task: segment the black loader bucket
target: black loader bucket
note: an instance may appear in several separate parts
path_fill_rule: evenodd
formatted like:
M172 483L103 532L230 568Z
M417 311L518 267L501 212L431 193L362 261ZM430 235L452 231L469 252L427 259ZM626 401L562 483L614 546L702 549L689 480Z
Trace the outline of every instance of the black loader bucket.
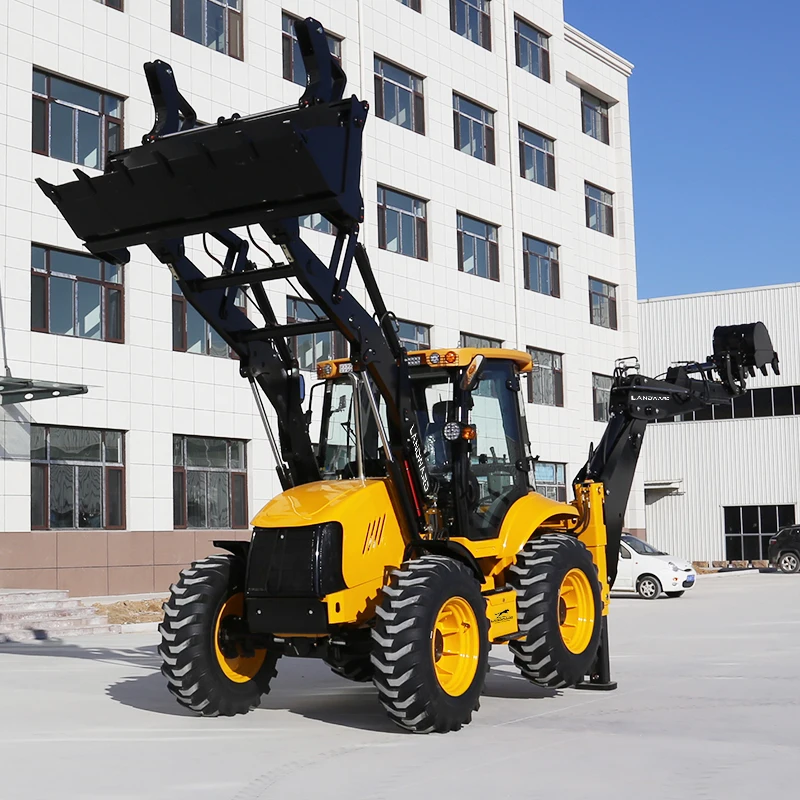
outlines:
M774 349L766 326L761 322L755 323L716 327L713 336L713 355L708 358L715 366L723 382L730 386L743 384L747 374L754 377L756 368L760 370L763 375L767 375L767 365L771 365L774 373L780 374L778 356Z
M178 92L170 65L158 61L144 65L157 113L156 126L137 147L109 155L104 175L91 177L76 168L77 180L56 187L38 178L37 182L92 253L101 254L133 246L223 229L317 213L326 214L341 230L349 231L363 219L363 203L359 186L362 133L368 106L355 98L341 99L343 72L329 59L327 75L309 73L313 79L298 106L244 117L235 114L212 125L191 128L196 115ZM313 43L304 29L307 48L312 53ZM310 34L324 37L321 26ZM185 123L179 130L179 110Z

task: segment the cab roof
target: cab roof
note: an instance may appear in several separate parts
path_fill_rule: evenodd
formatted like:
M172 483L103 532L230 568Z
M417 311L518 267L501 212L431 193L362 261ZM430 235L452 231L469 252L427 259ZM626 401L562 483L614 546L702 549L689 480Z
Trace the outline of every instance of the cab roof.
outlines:
M530 354L522 351L500 348L436 348L438 349L417 350L408 352L409 366L425 366L433 368L452 368L465 366L469 364L478 353L488 359L513 361L520 373L530 372L532 368L532 359ZM352 364L349 358L322 361L317 364L317 374L320 379L333 378L345 371L350 372L353 368L342 370L340 366Z

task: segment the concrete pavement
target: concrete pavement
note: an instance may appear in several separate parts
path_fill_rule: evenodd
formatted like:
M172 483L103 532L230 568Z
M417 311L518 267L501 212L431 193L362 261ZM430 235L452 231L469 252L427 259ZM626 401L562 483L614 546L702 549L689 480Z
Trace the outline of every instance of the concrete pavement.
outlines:
M0 797L4 800L307 800L378 800L507 797L577 800L633 797L749 800L760 795L779 800L800 795L800 576L737 574L725 576L700 576L698 586L680 599L615 598L611 614L612 670L621 687L613 693L566 691L554 694L520 680L504 648L495 648L482 706L471 725L454 735L408 736L388 722L371 686L350 684L332 675L322 663L284 659L278 664L278 677L261 708L242 718L198 719L174 703L159 672L155 634L100 635L63 641L0 646Z

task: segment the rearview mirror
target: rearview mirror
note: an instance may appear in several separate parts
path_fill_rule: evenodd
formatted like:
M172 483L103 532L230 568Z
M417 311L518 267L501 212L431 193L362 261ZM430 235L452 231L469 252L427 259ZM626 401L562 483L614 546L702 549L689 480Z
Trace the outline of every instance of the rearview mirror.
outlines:
M461 378L460 387L462 391L471 391L477 385L484 362L486 358L481 354L476 354L473 358Z

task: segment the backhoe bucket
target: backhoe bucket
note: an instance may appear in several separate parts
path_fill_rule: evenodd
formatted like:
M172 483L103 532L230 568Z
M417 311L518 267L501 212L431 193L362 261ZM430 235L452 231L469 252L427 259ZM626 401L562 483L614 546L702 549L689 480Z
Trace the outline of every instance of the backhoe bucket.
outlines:
M770 336L765 325L761 322L756 323L716 327L713 336L713 355L710 359L716 366L723 380L729 377L740 379L744 377L746 369L750 376L754 376L756 367L763 375L767 375L767 365L771 365L775 375L780 374L778 356L773 347Z
M37 182L93 254L108 254L131 246L316 213L326 214L340 229L349 232L363 220L363 202L359 187L362 133L368 106L353 97L241 117L237 115L214 124L145 138L144 144L109 156L105 174L93 178L76 169L78 180L55 187L38 178ZM171 68L160 61L145 66L168 76L174 85ZM111 260L125 259L126 254L115 254Z

